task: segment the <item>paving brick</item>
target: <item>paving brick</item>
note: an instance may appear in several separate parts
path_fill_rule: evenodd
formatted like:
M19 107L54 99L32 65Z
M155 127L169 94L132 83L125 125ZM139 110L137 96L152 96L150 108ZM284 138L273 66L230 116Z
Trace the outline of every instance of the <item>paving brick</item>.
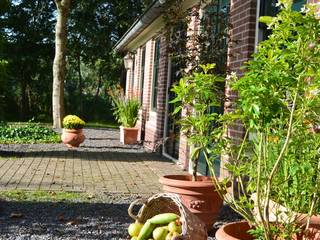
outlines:
M17 189L34 190L73 191L100 192L102 191L107 192L149 194L161 191L161 187L158 181L159 177L165 174L172 174L176 173L181 174L182 170L172 162L160 156L153 153L139 152L104 152L69 150L67 148L63 151L45 151L27 152L23 154L19 154L12 158L1 158L0 163L0 190Z

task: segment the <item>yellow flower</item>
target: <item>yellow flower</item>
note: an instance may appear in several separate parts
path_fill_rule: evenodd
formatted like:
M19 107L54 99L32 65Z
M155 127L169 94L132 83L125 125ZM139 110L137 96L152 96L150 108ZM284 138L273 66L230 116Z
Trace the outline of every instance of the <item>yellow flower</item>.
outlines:
M63 120L63 127L67 129L80 129L84 127L85 123L84 121L77 116L75 115L67 115Z

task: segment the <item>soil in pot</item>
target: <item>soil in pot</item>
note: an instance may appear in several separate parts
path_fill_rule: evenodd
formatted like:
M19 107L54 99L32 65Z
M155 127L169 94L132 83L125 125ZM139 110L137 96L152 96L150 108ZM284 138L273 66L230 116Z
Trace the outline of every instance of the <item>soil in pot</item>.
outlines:
M183 204L194 214L205 223L209 232L212 228L213 224L216 220L223 204L223 201L215 190L215 188L211 178L203 176L198 176L197 181L192 181L191 175L168 175L161 177L159 181L163 185L164 192L174 193L179 195Z

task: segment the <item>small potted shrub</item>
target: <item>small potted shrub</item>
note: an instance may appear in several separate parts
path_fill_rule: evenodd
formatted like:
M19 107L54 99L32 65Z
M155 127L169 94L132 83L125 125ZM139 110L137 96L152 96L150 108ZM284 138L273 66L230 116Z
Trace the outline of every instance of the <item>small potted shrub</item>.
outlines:
M138 119L138 115L140 106L140 101L136 98L128 98L124 96L123 90L119 87L109 90L109 94L111 98L114 112L113 113L117 121L121 124L120 129L120 142L124 144L136 144L139 130L138 128L134 128Z
M66 144L69 148L75 147L79 147L80 144L84 141L85 137L82 130L85 124L85 122L77 116L75 115L67 115L63 120L63 132L61 136L61 138L62 142Z
M181 79L178 84L173 87L172 91L176 94L176 98L172 101L178 105L173 114L181 114L182 109L185 113L179 122L181 126L181 130L187 137L188 142L192 148L191 155L192 175L166 175L160 178L164 190L168 192L179 194L183 203L206 224L208 231L212 228L213 224L219 213L223 202L219 194L215 189L216 184L212 182L212 177L198 176L198 163L201 156L209 153L209 145L214 144L219 137L212 135L216 128L216 122L219 118L220 114L211 110L222 107L222 99L223 93L224 77L209 73L216 66L213 64L201 65L201 72L193 72L192 76L187 76Z
M312 10L308 8L303 12L296 12L292 10L292 0L278 0L282 11L275 17L262 17L262 21L267 23L272 32L268 40L260 43L257 52L248 64L246 74L238 80L235 74L230 77L233 81L233 89L238 92L239 98L233 113L224 116L221 120L227 126L237 119L242 121L246 134L240 144L231 139L226 134L221 137L218 145L210 151L218 151L228 155L229 161L225 165L230 174L224 182L231 182L231 189L220 182L218 189L221 193L228 190L228 194L222 195L227 203L247 221L226 225L217 231L216 236L217 240L236 239L263 239L267 240L282 239L320 239L319 227L320 201L320 135L315 130L319 124L320 102L318 92L320 88L320 23Z

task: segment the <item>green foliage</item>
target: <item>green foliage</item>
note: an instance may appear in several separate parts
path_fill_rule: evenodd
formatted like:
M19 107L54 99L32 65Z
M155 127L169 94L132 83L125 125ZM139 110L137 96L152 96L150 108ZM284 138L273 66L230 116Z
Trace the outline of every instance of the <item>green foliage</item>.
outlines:
M320 86L320 22L315 16L313 11L309 9L302 13L291 10L291 1L278 1L282 7L280 13L274 18L262 18L273 32L267 40L259 44L258 51L247 65L247 71L243 77L238 80L235 75L230 76L234 81L231 87L239 93L239 100L234 113L224 116L225 120L229 123L236 119L241 120L246 130L246 135L241 144L236 144L229 139L223 137L223 151L229 155L230 160L226 167L231 173L229 181L237 195L226 200L237 212L241 214L252 224L257 227L255 232L257 239L282 239L287 238L297 231L297 227L293 222L295 212L305 213L309 215L320 213L320 163L319 159L320 137L317 131L319 125L320 99L318 93ZM272 209L272 201L285 207L286 211L279 209ZM270 215L276 215L275 224L271 224ZM252 194L256 196L253 204Z
M113 120L112 112L105 109L106 104L111 105L106 94L106 88L118 81L123 72L121 56L114 53L112 49L117 40L123 35L136 18L142 11L142 1L112 0L98 0L96 1L74 1L71 6L71 10L68 23L67 72L65 88L66 112L72 112L81 116L87 121ZM55 16L56 7L53 1L46 2L38 0L24 0L18 1L0 0L0 60L7 60L6 71L7 75L3 77L0 72L0 106L2 104L0 118L9 121L25 121L33 117L38 120L52 121L51 103L52 99L52 63L54 55L54 38Z
M99 122L90 122L86 123L86 128L112 128L117 129L119 128L119 124L115 122L101 121Z
M224 78L214 74L210 74L209 71L213 70L215 66L214 64L209 64L205 65L200 65L203 71L199 73L195 72L191 76L187 76L181 79L178 84L173 87L172 90L177 96L170 103L178 103L178 105L174 110L174 114L181 114L182 109L186 109L186 114L179 122L181 126L181 131L188 137L188 141L193 147L191 159L193 162L193 178L196 179L198 161L201 153L208 153L208 147L212 144L216 142L216 136L211 134L220 116L219 114L213 111L213 108L221 108L223 101L222 97L223 95L223 88L220 83L224 83Z
M3 112L3 107L5 103L4 98L6 97L2 94L6 91L4 91L4 87L6 83L6 71L7 61L1 60L0 58L0 112ZM4 117L2 113L0 116L0 121ZM1 38L0 40L1 42ZM1 46L0 48L1 50Z
M112 100L113 105L114 115L119 123L123 126L126 127L134 127L138 119L138 114L140 106L140 103L138 99L134 98L127 98L125 97L122 89L118 88L114 88L108 92Z
M63 128L68 129L82 129L84 127L85 123L84 121L77 116L75 115L67 115L63 120Z
M3 199L13 201L19 201L40 202L49 202L47 201L53 202L51 201L58 202L68 202L81 201L85 200L85 196L82 194L73 192L51 191L35 191L13 190L8 190L6 191L0 191L0 197Z
M55 132L51 129L46 127L41 126L40 124L29 121L29 122L23 125L9 124L0 124L0 144L15 143L56 143L60 142L60 135Z
M212 0L202 1L203 7L202 16L199 15L199 9L189 9L185 11L181 11L183 5L185 1L177 0L166 2L166 10L163 15L165 26L165 31L169 49L169 54L173 63L174 63L179 67L178 74L183 75L192 74L193 71L201 71L200 65L202 65L213 62L217 64L213 71L218 74L224 74L226 71L227 49L228 44L233 41L228 33L230 26L228 21L229 15L229 5L222 6L220 1ZM195 19L200 22L200 31L189 28L188 24L190 23L191 19Z

